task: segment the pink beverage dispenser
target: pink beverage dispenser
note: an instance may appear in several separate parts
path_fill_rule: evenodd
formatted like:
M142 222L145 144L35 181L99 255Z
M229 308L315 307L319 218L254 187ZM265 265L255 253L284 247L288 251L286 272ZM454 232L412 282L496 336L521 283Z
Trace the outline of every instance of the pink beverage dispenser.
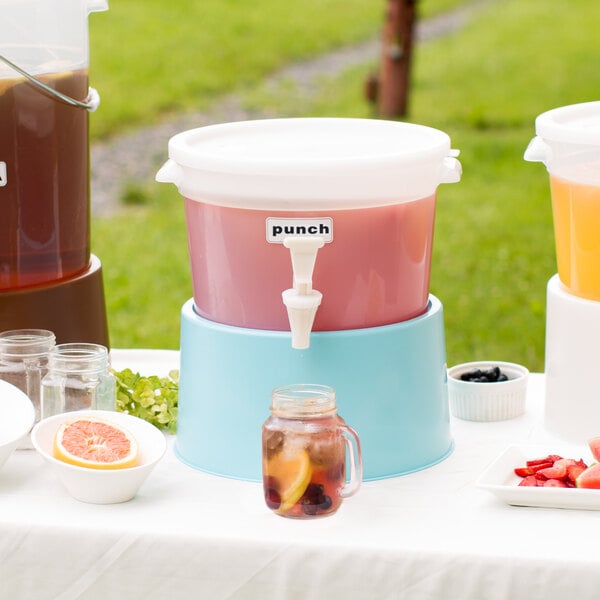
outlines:
M247 479L261 479L260 428L268 413L271 389L295 383L324 384L336 389L340 411L361 437L365 479L386 477L427 467L445 457L452 449L447 398L442 303L428 293L437 186L460 180L460 166L446 134L430 127L384 120L319 118L258 120L210 126L183 132L169 141L169 159L157 174L157 181L175 183L184 199L194 295L182 308L180 398L176 450L181 460L205 471Z
M99 103L98 93L88 86L89 51L87 18L90 12L106 10L108 6L104 0L0 0L2 15L0 22L0 330L27 328L43 328L55 332L58 342L87 341L107 345L108 337L100 261L90 251L90 201L88 119Z

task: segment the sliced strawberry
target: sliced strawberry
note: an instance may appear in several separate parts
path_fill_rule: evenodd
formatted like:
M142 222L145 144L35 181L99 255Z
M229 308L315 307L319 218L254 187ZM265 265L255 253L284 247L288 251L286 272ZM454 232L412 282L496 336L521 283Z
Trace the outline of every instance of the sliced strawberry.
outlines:
M518 485L521 486L536 486L540 485L540 484L537 478L533 475L529 475L522 479Z
M514 469L515 474L521 477L526 477L534 474L543 469L550 468L554 465L550 462L541 463L524 467L519 467Z
M563 481L559 479L549 479L543 483L543 487L562 487L560 488L569 487L566 485L568 484Z
M539 474L549 479L564 479L567 475L567 468L575 464L577 462L573 459L557 459L551 467L546 468L539 470Z
M520 477L525 478L529 476L532 476L534 472L528 467L519 467L514 469L514 473Z
M557 460L561 459L562 457L558 455L547 455L546 457L528 460L526 463L527 466L535 466L544 463L549 463L553 464Z

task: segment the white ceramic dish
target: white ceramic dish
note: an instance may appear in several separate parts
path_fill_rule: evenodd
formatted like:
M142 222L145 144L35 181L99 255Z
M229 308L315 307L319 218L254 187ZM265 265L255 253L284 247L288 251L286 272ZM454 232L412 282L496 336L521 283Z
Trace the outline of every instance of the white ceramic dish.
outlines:
M448 393L451 412L455 417L466 420L483 422L507 420L521 415L525 412L527 385L529 373L528 369L521 365L514 363L499 361L477 361L456 365L448 370ZM487 370L496 366L508 377L508 381L494 382L474 382L461 380L461 375L476 369Z
M510 446L485 470L476 483L477 487L491 492L509 505L521 506L570 509L600 510L600 490L571 488L551 488L518 486L521 478L514 473L514 469L525 465L527 460L557 453L566 458L582 459L589 465L593 461L588 450L582 447L560 448L554 448L535 446Z
M166 451L166 439L164 434L154 426L139 418L119 412L96 410L86 410L63 413L44 419L35 425L31 435L33 445L49 464L63 485L74 498L83 502L98 504L108 504L124 502L132 499ZM61 423L82 416L98 417L126 428L137 440L139 448L139 464L130 468L101 470L75 466L54 458L53 453L54 436Z
M35 410L33 404L25 393L15 386L5 381L0 380L0 407L2 414L0 421L0 469L19 444L22 439L31 429L35 420Z

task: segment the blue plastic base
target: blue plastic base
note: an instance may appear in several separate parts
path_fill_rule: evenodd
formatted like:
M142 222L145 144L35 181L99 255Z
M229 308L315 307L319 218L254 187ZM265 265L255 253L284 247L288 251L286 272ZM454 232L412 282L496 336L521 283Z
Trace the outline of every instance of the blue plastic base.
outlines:
M195 468L226 477L257 481L261 479L261 425L269 415L270 395L273 388L294 383L318 383L335 388L339 413L358 433L361 440L365 480L392 477L424 469L446 458L453 449L447 394L443 309L438 299L432 296L425 314L412 320L377 328L311 333L310 349L293 350L289 332L269 331L232 327L203 319L194 312L192 299L182 307L178 429L175 450L179 459Z

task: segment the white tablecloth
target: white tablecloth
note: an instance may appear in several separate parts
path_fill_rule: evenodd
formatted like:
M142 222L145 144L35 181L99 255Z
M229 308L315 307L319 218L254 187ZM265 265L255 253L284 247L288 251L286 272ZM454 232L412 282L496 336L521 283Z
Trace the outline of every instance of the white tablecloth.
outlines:
M55 599L261 599L442 599L447 600L600 599L600 511L589 511L512 507L474 485L481 472L507 446L514 443L551 442L542 425L544 376L531 375L526 415L510 421L493 423L451 422L457 448L446 460L427 470L400 477L367 483L331 517L309 521L288 520L275 515L265 507L260 484L211 476L186 466L173 455L171 438L169 450L134 500L124 504L103 506L84 504L70 498L35 451L20 450L11 456L0 472L0 598L36 600ZM157 351L113 351L113 365L118 369L128 366L150 375L177 365L178 353Z

